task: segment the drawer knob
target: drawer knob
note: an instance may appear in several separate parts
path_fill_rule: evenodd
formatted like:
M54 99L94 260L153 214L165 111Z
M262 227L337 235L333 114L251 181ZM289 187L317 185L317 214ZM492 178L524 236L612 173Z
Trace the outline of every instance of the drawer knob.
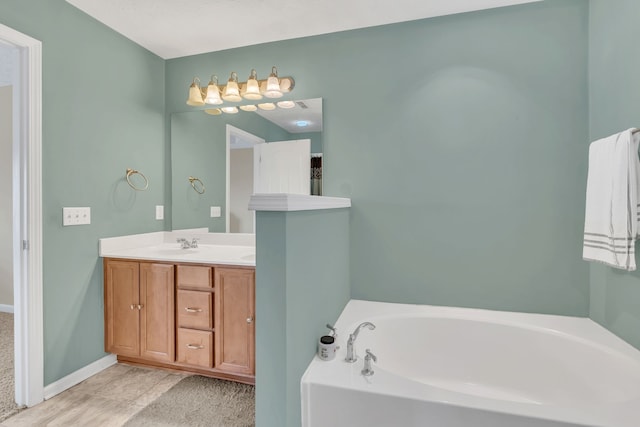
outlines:
M247 323L249 324L253 323L253 319L254 321L253 317L248 317L246 320Z
M187 344L187 348L192 349L198 350L199 349L203 349L204 347L204 346L196 344Z
M201 308L185 307L185 311L191 313L195 313L204 311Z

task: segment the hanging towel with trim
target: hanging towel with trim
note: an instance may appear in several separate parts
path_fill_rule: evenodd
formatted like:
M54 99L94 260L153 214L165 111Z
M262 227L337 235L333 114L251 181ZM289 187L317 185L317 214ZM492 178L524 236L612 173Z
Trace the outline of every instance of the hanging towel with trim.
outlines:
M639 228L638 224L640 208L638 192L640 188L640 163L638 155L638 143L640 139L640 133L632 134L637 129L629 129L620 133L590 143L586 197L583 255L584 260L601 262L610 266L630 271L636 270L635 253L635 243Z

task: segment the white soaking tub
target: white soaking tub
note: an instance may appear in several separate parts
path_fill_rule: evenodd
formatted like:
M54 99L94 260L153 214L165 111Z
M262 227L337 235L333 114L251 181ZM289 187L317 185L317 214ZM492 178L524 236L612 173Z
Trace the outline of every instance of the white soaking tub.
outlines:
M301 381L303 427L369 427L373 426L424 427L554 427L567 426L640 427L640 352L589 319L581 318L457 308L384 303L353 300L348 303L336 324L340 348L334 360L326 363L315 356ZM376 330L362 329L355 343L358 360L354 363L344 362L348 335L364 320L376 324ZM366 377L361 374L365 349L370 349L379 359L373 365L374 375Z

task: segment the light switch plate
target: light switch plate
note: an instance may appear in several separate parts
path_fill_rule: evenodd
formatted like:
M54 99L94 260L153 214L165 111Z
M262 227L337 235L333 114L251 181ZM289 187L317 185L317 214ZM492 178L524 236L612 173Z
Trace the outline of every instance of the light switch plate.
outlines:
M63 226L86 225L91 223L91 216L90 207L63 207Z
M155 209L155 219L158 220L163 220L164 218L164 206L162 205L157 205Z
M218 206L212 206L210 209L210 216L213 218L222 216L221 215L221 208Z

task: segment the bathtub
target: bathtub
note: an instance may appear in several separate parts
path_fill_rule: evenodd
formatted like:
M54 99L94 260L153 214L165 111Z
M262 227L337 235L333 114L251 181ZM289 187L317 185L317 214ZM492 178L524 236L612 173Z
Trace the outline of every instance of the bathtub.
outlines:
M589 319L581 318L458 308L397 304L352 300L347 305L337 322L339 350L334 360L327 362L315 357L301 379L302 427L369 427L373 426L424 427L559 427L563 426L640 427L640 352ZM358 360L353 364L344 362L347 336L364 320L376 324L376 330L362 329L355 344ZM377 357L377 363L373 363L374 376L366 377L361 374L365 349L370 349Z

